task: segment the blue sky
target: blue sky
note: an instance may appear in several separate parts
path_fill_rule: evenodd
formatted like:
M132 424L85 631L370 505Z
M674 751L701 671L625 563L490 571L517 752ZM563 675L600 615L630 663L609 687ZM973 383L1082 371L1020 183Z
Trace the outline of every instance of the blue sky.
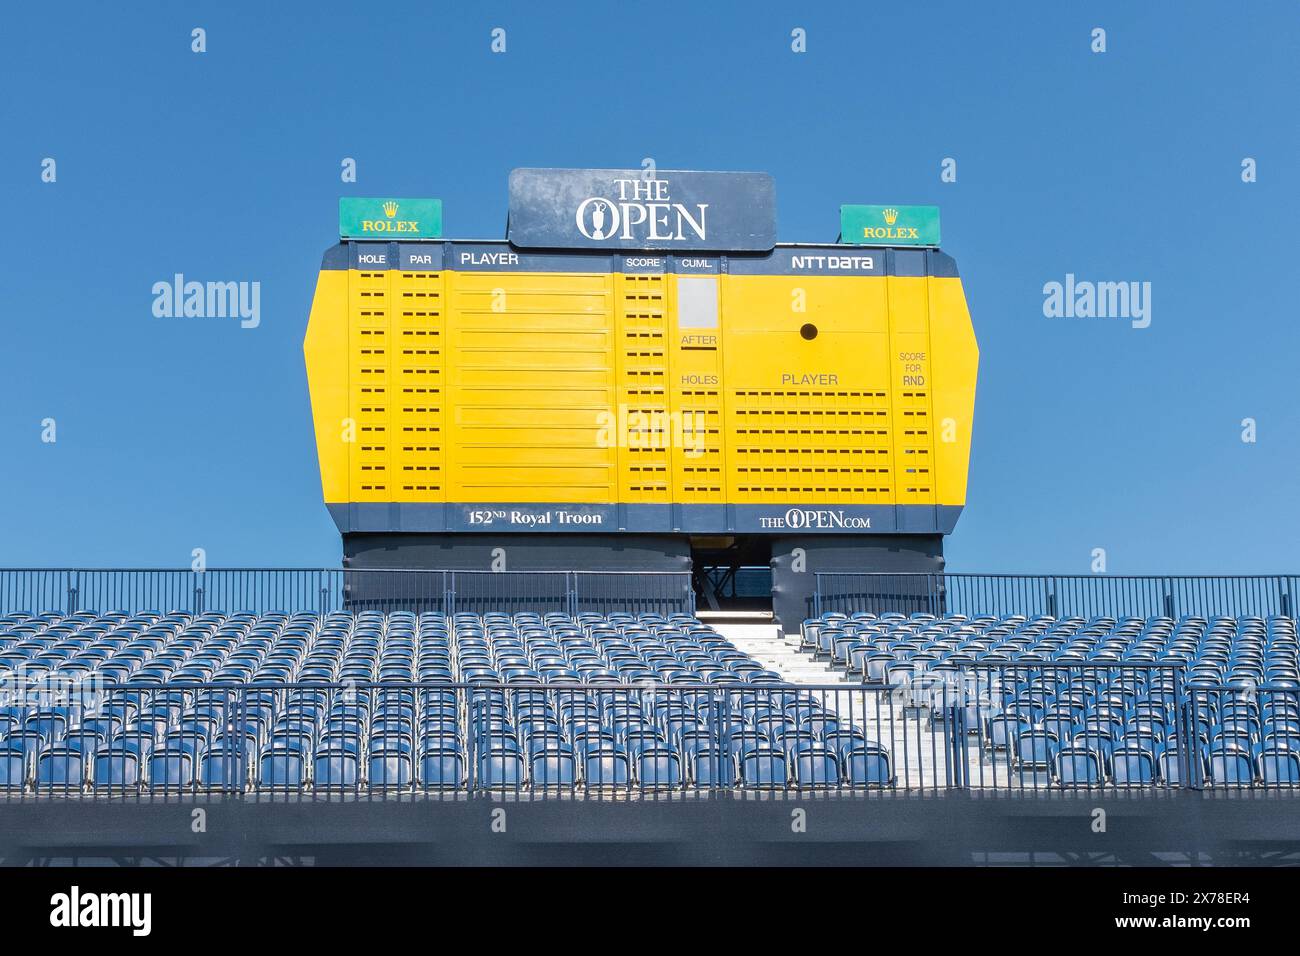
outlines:
M781 241L834 240L840 202L936 203L942 207L945 249L958 259L982 352L967 510L947 544L950 569L1088 572L1092 548L1106 548L1110 572L1295 570L1300 429L1294 224L1300 217L1295 55L1300 9L1293 3L635 3L394 3L60 3L11 5L0 33L1 310L4 382L0 416L0 565L188 565L192 547L205 547L210 565L337 565L340 540L321 502L301 345L321 253L335 239L338 195L442 196L447 236L497 238L505 230L507 173L515 166L610 166L764 170L775 176ZM154 318L150 287L178 271L191 278L260 281L262 324ZM1044 318L1042 286L1069 273L1082 279L1151 282L1152 326L1138 331L1122 320ZM342 158L357 159L359 182L340 183ZM190 30L207 29L208 53L190 52ZM957 159L957 183L939 181L942 158ZM1107 29L1107 53L1090 52L1092 28ZM56 158L57 183L40 182L42 158ZM1257 159L1258 182L1241 182L1242 158ZM506 29L507 53L490 52L492 28ZM790 31L807 30L807 53L791 53ZM41 442L41 421L56 418L58 442ZM1244 417L1257 420L1258 441L1241 442Z

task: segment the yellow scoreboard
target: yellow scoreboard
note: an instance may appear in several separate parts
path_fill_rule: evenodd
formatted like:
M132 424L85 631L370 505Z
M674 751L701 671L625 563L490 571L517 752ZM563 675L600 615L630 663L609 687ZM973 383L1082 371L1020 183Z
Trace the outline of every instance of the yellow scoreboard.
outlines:
M939 249L790 244L724 253L675 249L524 248L514 242L435 240L381 242L349 239L326 251L304 344L324 499L342 532L669 532L690 534L949 533L965 501L978 352L956 264Z

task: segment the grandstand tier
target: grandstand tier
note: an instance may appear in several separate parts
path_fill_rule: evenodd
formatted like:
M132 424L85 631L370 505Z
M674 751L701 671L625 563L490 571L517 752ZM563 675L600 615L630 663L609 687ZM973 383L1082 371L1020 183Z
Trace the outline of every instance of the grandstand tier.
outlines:
M688 614L329 612L80 612L0 616L0 795L21 798L136 794L503 791L590 796L747 790L768 792L975 789L1031 791L1071 788L1286 788L1300 786L1300 677L1295 620L1284 616L1145 618L831 613L803 622L802 647L852 678L852 683L798 684L760 664L709 625Z

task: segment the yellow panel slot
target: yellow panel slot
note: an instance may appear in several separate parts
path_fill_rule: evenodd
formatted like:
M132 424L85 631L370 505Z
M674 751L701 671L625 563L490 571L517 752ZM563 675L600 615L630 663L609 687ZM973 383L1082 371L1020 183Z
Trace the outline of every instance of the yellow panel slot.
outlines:
M618 391L618 405L611 422L610 439L617 443L619 501L630 503L670 503L674 432L671 420L667 387L668 375L667 334L668 320L668 277L661 274L619 274L615 278L618 315L616 360Z
M726 482L723 423L722 363L721 358L723 315L719 276L692 277L676 276L669 278L669 350L670 410L676 447L670 470L673 502L688 504L724 503ZM680 306L683 283L694 312L683 321Z
M888 281L891 323L890 354L892 389L892 424L897 504L935 504L934 432L931 405L931 353L929 343L928 279L921 277L891 277Z
M355 439L349 447L349 500L360 502L387 502L396 499L390 456L390 414L395 397L393 393L390 315L396 271L384 270L372 271L350 270L348 274L349 290L348 330L348 368L350 416L355 424Z
M617 498L617 448L602 437L601 427L615 405L614 294L612 274L447 273L448 296L451 306L448 338L447 387L452 415L448 420L447 499L460 502L605 503Z
M444 273L394 272L396 299L390 311L390 347L393 362L388 434L392 472L390 500L404 502L445 501L444 487L445 471L444 427L446 407L445 364L445 333L443 299Z

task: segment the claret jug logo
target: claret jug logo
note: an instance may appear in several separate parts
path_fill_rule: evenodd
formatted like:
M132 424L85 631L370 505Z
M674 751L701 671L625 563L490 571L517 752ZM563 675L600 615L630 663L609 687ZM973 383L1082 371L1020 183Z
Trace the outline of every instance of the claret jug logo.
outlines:
M774 183L766 173L624 168L576 169L517 168L511 172L507 239L520 248L555 249L692 250L769 251L775 246L776 229Z
M871 529L871 517L864 515L847 513L842 509L789 508L784 514L760 516L758 520L761 529L792 529L831 530L848 529L867 530Z
M707 239L707 203L684 204L672 201L669 180L663 179L622 178L613 181L613 196L590 196L578 204L575 214L576 226L583 236L594 241L643 239L657 241L687 241L693 238L702 241Z

